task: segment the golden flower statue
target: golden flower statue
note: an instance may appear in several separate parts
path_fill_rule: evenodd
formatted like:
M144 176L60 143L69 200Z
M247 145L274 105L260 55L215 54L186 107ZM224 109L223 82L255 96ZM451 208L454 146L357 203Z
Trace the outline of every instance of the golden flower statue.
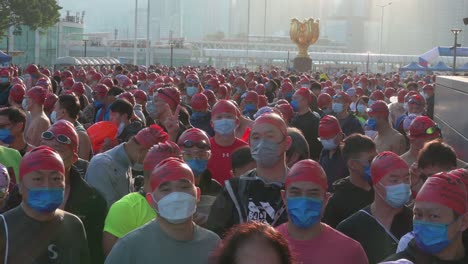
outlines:
M290 26L290 37L293 42L298 46L299 52L296 57L309 58L308 51L308 47L313 44L318 40L319 34L319 19L310 18L301 22L296 18L292 18Z

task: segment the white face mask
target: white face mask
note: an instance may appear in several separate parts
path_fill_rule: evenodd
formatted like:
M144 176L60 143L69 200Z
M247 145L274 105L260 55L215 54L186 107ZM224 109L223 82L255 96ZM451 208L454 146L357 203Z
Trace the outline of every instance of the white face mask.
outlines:
M121 122L119 125L117 134L120 135L123 131L124 130L126 125L124 124L126 123Z
M157 214L169 222L173 224L178 224L182 223L186 221L195 213L196 209L196 199L194 196L184 192L173 192L163 197L160 201L156 202L152 193L151 195L153 200L158 206Z
M356 111L356 103L354 102L353 101L350 105L350 109L354 112Z
M55 111L53 111L50 116L50 119L51 123L56 123L57 121L57 112Z
M330 139L324 140L326 139L320 139L320 140L322 144L324 149L328 150L332 150L337 148L338 144L335 143L336 135L335 137Z
M27 111L28 110L27 107L27 100L25 97L22 102L22 106L23 110Z

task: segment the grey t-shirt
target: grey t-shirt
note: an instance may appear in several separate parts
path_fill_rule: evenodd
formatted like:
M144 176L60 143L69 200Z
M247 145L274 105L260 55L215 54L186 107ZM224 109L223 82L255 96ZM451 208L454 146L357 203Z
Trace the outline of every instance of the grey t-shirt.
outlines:
M138 263L147 263L170 264L179 263L202 264L206 264L212 252L217 245L220 239L215 233L196 225L194 227L194 238L190 241L177 241L167 235L160 227L158 221L154 220L147 224L133 231L119 240L113 248L106 260L104 264L112 264L121 263L125 264Z
M39 263L62 264L88 264L90 263L88 246L85 231L81 220L76 216L59 209L56 217L50 221L42 222L29 217L23 210L21 205L5 213L4 216L7 224L8 236L6 236L4 221L0 218L0 263L3 263L5 254L8 253L8 263ZM6 238L8 237L8 252L6 252Z

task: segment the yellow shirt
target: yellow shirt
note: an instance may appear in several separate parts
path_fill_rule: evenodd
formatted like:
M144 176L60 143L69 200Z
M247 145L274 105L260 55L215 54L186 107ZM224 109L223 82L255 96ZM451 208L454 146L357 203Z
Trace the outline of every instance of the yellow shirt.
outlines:
M104 231L109 233L119 238L140 227L152 220L156 218L156 212L148 203L145 197L139 192L134 192L124 196L113 204L110 208L105 221Z

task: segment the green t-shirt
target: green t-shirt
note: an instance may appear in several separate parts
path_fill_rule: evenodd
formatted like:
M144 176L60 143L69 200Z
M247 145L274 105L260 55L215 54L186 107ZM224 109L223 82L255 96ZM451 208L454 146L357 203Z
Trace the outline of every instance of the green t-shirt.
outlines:
M109 233L119 238L140 227L147 223L156 217L156 212L148 203L143 195L137 191L126 195L114 203L110 208L105 221L104 231Z
M16 183L19 183L19 166L22 158L19 152L15 149L9 148L2 146L0 146L0 163L4 165L7 169L10 177L11 182L14 178L16 181Z
M106 259L105 264L132 264L147 263L170 264L186 263L195 264L206 264L213 251L216 247L220 240L219 236L212 232L194 224L193 239L189 241L178 241L167 235L161 228L157 220L154 220L130 233L123 238L119 239Z

